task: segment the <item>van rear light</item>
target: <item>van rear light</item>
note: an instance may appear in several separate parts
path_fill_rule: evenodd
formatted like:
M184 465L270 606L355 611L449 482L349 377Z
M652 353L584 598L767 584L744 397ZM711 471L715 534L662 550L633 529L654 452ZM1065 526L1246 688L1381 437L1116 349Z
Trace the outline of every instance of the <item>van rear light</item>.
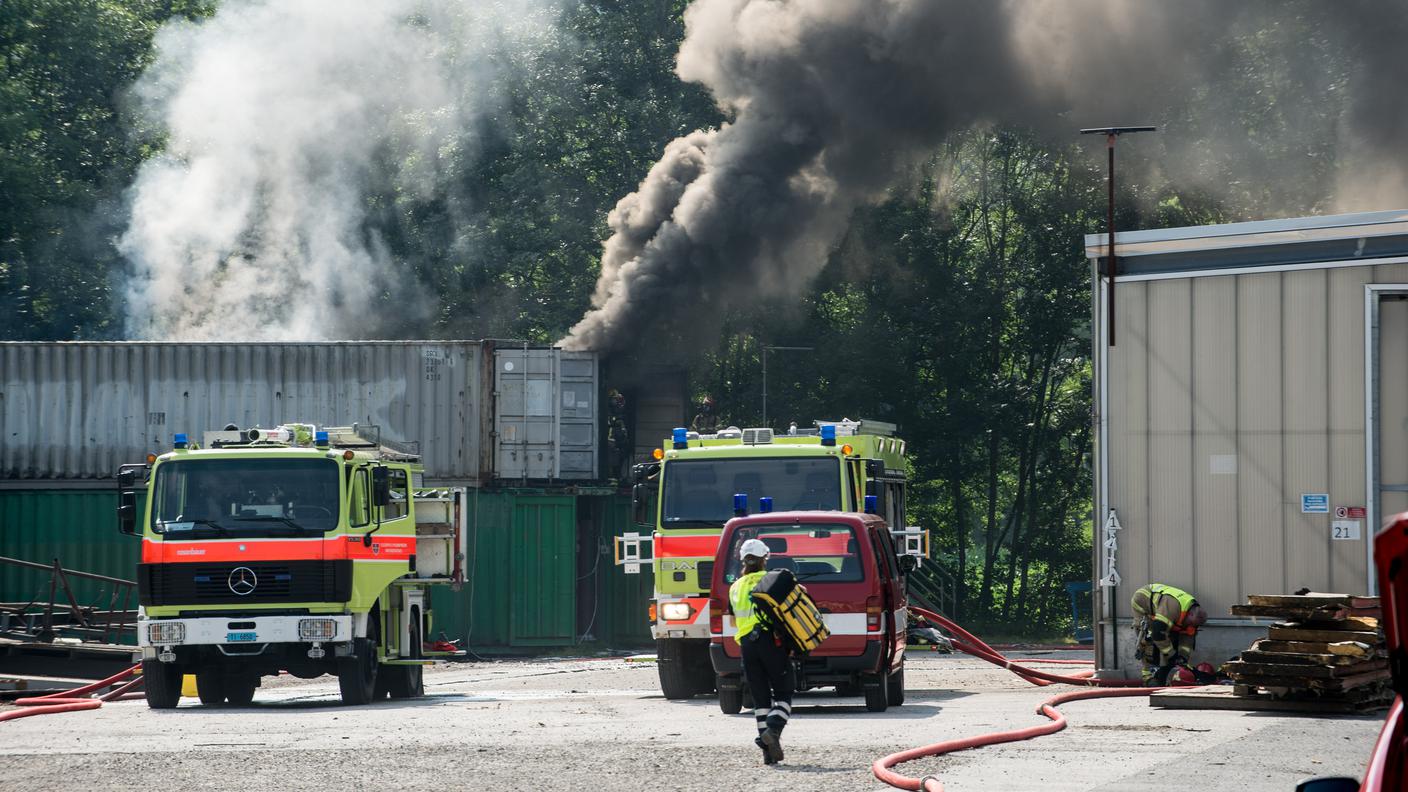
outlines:
M724 604L722 600L710 598L709 604L710 611L709 620L710 631L712 635L722 635L723 631L723 620Z
M866 626L867 632L879 632L881 629L881 620L883 612L881 598L872 596L866 599Z

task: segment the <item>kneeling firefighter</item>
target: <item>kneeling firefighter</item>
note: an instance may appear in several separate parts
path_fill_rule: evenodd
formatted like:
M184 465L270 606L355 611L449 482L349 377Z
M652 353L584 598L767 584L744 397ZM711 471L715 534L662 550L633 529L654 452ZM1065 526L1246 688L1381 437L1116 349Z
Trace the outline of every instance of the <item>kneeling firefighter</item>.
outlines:
M1135 627L1138 638L1136 652L1143 665L1142 675L1146 685L1157 686L1168 684L1171 671L1187 669L1195 647L1197 630L1207 621L1207 613L1190 593L1166 584L1152 583L1137 590L1130 601L1136 620Z
M767 545L759 539L748 539L739 549L744 572L730 587L729 602L736 627L736 639L740 646L744 676L752 696L758 734L754 743L763 751L765 764L774 764L784 758L780 735L790 718L794 685L788 650L752 600L752 593L766 573Z

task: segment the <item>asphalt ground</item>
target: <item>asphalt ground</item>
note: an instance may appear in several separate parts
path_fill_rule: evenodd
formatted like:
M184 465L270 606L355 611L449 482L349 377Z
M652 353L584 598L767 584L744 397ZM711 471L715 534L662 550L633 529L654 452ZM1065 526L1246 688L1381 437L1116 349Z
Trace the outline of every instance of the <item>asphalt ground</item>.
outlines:
M153 711L140 701L107 704L99 710L28 718L0 724L0 790L205 789L387 789L630 790L880 790L868 767L879 756L916 745L1041 723L1036 704L1066 687L1034 688L1008 673L971 658L915 652L907 665L908 701L884 713L868 713L859 698L837 698L829 689L799 695L784 742L788 758L778 767L763 767L751 715L725 716L710 697L671 703L658 694L654 665L611 658L440 664L426 671L426 698L356 707L340 706L335 680L267 679L249 708L207 707L190 698L175 710ZM1063 707L1071 726L1058 734L911 763L899 768L911 775L936 774L950 792L1015 792L1206 790L1288 792L1307 775L1360 773L1378 732L1379 717L1331 717L1155 709L1142 698L1074 702ZM1080 653L1062 652L1047 655L1078 659Z

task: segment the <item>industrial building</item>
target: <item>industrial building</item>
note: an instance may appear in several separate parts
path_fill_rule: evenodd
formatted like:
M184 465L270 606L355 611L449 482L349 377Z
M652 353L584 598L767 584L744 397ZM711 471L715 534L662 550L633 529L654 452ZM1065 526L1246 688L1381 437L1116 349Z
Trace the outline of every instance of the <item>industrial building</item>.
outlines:
M1371 536L1386 517L1408 509L1408 211L1379 212L1118 233L1115 239L1118 266L1112 302L1102 267L1107 235L1087 235L1085 248L1093 266L1094 401L1098 426L1095 468L1093 567L1099 667L1135 672L1129 596L1148 581L1168 583L1192 591L1213 616L1199 636L1198 659L1222 660L1245 648L1267 623L1231 617L1229 608L1253 594L1311 591L1377 594L1371 557Z

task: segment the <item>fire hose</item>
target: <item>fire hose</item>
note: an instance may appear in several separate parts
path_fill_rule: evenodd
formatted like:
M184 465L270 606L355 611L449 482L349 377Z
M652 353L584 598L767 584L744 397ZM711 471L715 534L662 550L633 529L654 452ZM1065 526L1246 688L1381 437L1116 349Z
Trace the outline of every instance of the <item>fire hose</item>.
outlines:
M135 666L105 679L65 691L61 691L41 696L17 699L13 704L25 708L0 714L0 721L12 720L31 716L96 709L106 702L142 697L143 694L130 692L142 684L143 680L139 674L140 666ZM95 692L114 685L114 689L96 698L89 697Z
M1098 679L1093 677L1093 670L1071 675L1053 674L1018 664L947 618L927 610L911 606L910 612L947 630L953 637L951 643L955 649L1007 669L1033 685L1070 684L1096 689L1072 691L1055 696L1041 703L1036 711L1050 720L1046 723L1018 729L944 741L899 752L877 759L872 766L872 771L877 779L895 788L925 792L944 792L943 784L933 775L916 778L897 773L892 768L899 764L922 758L939 756L972 748L1024 740L1060 731L1066 727L1066 719L1056 707L1066 702L1093 698L1147 696L1160 688L1144 687L1140 680ZM1082 664L1087 661L1059 660L1022 660L1027 664Z

